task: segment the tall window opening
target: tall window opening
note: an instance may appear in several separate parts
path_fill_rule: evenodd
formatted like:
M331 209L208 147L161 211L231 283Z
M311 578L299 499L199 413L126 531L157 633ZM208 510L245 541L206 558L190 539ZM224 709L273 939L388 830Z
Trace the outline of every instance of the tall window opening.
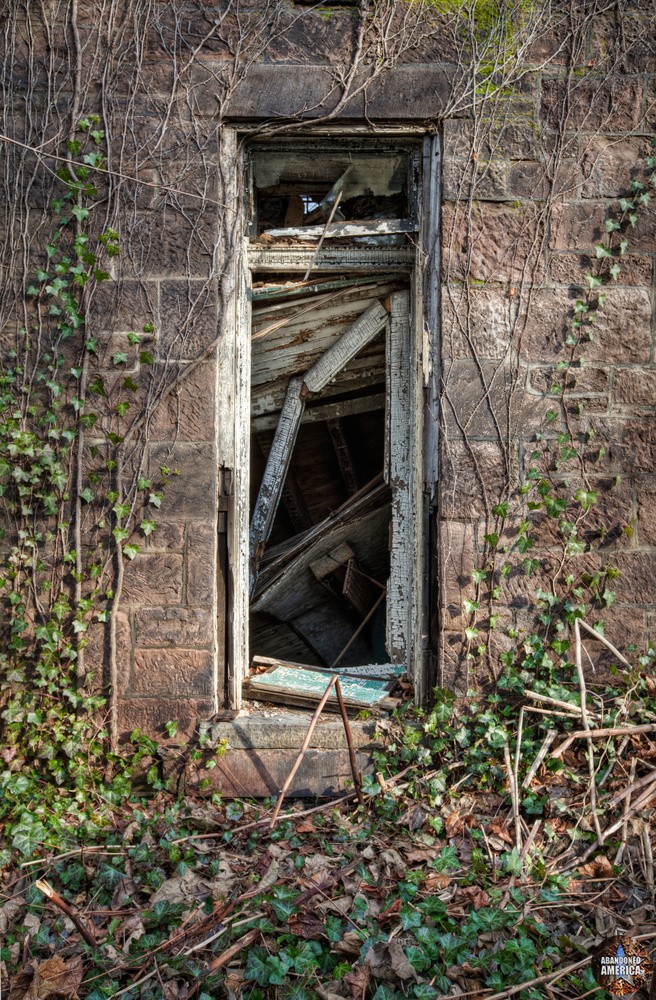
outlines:
M316 140L251 145L249 149L250 205L248 261L250 272L250 467L248 545L250 665L278 660L344 671L386 667L393 673L416 672L421 656L421 582L425 543L421 518L422 396L418 371L421 336L416 304L419 154L410 141Z

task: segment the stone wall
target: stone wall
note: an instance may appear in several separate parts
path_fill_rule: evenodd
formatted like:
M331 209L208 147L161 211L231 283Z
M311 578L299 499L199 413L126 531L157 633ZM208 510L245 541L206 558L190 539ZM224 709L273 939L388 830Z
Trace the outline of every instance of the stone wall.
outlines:
M488 124L481 144L470 121L444 122L443 448L441 526L441 658L443 683L465 691L477 673L466 655L464 599L475 600L472 566L481 565L485 534L493 529L490 507L502 497L507 476L517 485L534 462L530 457L541 434L549 436L548 411L556 412L559 429L568 424L582 445L589 487L600 499L579 533L588 550L571 563L576 574L612 565L622 572L611 584L617 603L590 612L590 622L604 622L606 636L622 650L652 643L656 621L654 461L656 457L654 346L654 254L656 250L656 215L647 209L626 235L629 245L617 283L611 282L590 343L581 345L582 365L564 370L558 367L570 356L566 341L575 300L583 295L585 276L596 268L595 245L606 236L605 219L618 216L618 198L629 195L629 181L643 176L654 125L654 79L656 48L644 35L622 61L613 55L614 26L604 18L594 19L574 66L536 65L522 91L520 113L500 125ZM528 554L541 560L540 570L527 576L518 565L501 583L498 632L490 637L494 654L511 645L505 636L508 627L527 637L536 624L535 592L559 578L561 550L555 532L536 515L531 518L535 548ZM584 482L577 461L563 462L554 480L570 484L569 495ZM469 201L473 153L482 175ZM600 646L594 651L602 679L609 657ZM535 53L538 61L555 46L548 35ZM640 17L629 20L634 43L640 32ZM564 405L552 386L567 383Z
M472 595L471 572L481 547L490 507L526 468L533 438L555 401L549 390L563 358L567 320L614 199L625 193L656 122L656 63L650 19L630 9L623 17L581 9L576 48L567 12L535 37L525 55L523 73L476 118L451 26L424 6L396 4L389 17L406 25L408 44L398 46L395 67L342 106L339 90L357 42L357 15L353 9L315 10L259 0L224 11L219 1L177 2L163 5L145 32L138 87L124 66L111 75L112 98L105 101L106 125L121 135L123 172L151 186L128 185L119 231L124 250L112 282L97 291L90 320L109 344L152 321L157 332L155 364L182 370L227 330L219 291L226 255L227 179L220 174L219 133L224 117L310 120L339 112L333 121L422 123L442 135L442 377L443 399L439 549L438 553L441 682L461 688L469 682L463 652L463 599ZM217 536L221 488L216 461L216 430L233 416L217 408L217 374L212 353L157 410L148 428L146 463L180 470L169 480L157 530L126 570L118 633L121 727L156 728L175 717L185 732L218 707L217 669L225 623L216 586ZM587 558L591 566L611 560L620 568L616 604L604 614L608 636L621 645L644 642L656 623L656 373L653 349L654 214L647 211L629 237L631 247L569 395L570 417L580 431L591 431L588 473L601 498ZM23 45L37 48L12 65L14 88L46 94L43 67L56 56L66 69L68 35L62 30L39 42L31 28ZM79 26L87 101L99 101L102 73L97 55L112 48L100 8L84 3ZM515 572L505 580L501 603L503 624L529 629L535 579ZM549 561L554 539L537 534L538 553ZM360 74L370 73L381 41L374 39ZM88 653L100 661L104 638L96 634ZM138 30L121 21L121 39ZM120 131L130 103L130 132Z

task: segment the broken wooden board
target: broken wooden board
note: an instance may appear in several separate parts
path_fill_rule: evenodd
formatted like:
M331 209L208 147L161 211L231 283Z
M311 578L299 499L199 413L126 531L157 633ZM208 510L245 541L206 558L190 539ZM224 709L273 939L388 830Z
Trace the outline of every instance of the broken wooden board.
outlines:
M411 219L386 219L384 220L369 220L331 223L327 225L272 229L262 233L257 239L298 238L319 240L325 233L325 238L342 238L418 232L418 223Z
M321 699L326 689L330 676L335 672L321 670L300 665L293 665L280 661L267 668L265 672L250 676L247 683L247 693L250 698L289 704L303 705L309 707L317 704ZM346 707L352 709L373 709L386 702L396 681L385 681L361 677L346 677L340 680L341 691ZM325 705L338 708L337 697L333 690Z
M405 676L406 670L404 665L389 663L378 664L378 663L345 667L338 667L333 669L313 668L325 674L328 678L337 672L341 676L366 678L390 681ZM307 669L312 665L295 662L273 657L259 656L252 656L252 666L270 666L281 665L303 669Z
M304 407L304 400L301 394L303 383L301 379L291 379L284 407L280 417L260 488L251 523L249 543L251 564L251 591L255 583L257 561L259 557L261 547L268 539L280 499Z
M313 294L339 288L352 288L371 284L372 277L355 277L330 280L329 278L318 278L303 282L299 281L282 284L254 285L251 295L255 313L258 303L270 303ZM407 280L407 276L402 271L397 274L386 275L387 280L396 279Z
M347 268L369 268L397 270L405 266L410 270L415 265L417 253L416 248L378 247L338 247L324 246L315 257L315 252L312 248L294 247L278 247L268 248L251 244L248 249L248 263L252 271L263 273L270 272L279 273L289 271L299 271L304 273L312 262L317 270L342 272Z
M380 301L375 301L317 361L304 375L304 382L308 390L314 393L320 392L329 381L368 343L387 325L388 312Z

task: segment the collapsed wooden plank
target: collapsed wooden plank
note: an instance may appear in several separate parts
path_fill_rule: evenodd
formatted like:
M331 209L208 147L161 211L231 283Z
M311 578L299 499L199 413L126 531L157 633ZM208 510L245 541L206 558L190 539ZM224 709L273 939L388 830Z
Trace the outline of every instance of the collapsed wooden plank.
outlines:
M285 704L304 706L316 705L325 693L326 679L337 671L326 672L320 669L275 660L263 673L251 674L247 684L248 697ZM340 681L344 703L348 709L355 710L390 706L389 694L396 680L380 680L370 677L342 677ZM334 709L338 707L336 697L333 692L325 705Z
M269 537L278 506L305 405L302 378L292 378L290 382L262 480L251 522L249 539L251 571L250 588L252 592L255 583L257 566L264 544Z
M329 245L323 247L316 257L315 265L325 271L337 271L341 273L347 268L375 268L379 271L388 269L396 272L400 268L406 267L409 271L415 264L416 252L415 247L371 247L359 246L333 247ZM266 248L252 244L248 246L247 256L250 269L261 273L295 271L305 272L308 266L314 259L315 251L310 247L291 246Z
M321 422L385 409L385 393L375 393L371 395L357 397L316 406L306 407L302 419L302 424ZM278 421L278 413L252 417L252 426L256 432L275 429Z
M333 513L311 529L281 544L270 553L271 561L262 569L253 606L254 610L267 610L277 602L277 598L287 593L287 571L292 566L305 569L320 556L335 548L361 529L367 533L367 538L371 537L371 527L366 523L370 516L376 517L382 510L389 520L390 494L388 484L381 482L383 476L379 476Z
M411 219L394 219L390 220L371 220L331 223L326 226L314 226L282 228L269 230L261 234L260 238L290 238L320 239L325 232L325 238L340 238L364 236L369 236L416 232L418 227L416 221Z
M367 309L305 374L304 381L308 391L315 393L321 391L330 380L335 377L342 368L385 327L389 315L381 302L377 301Z
M348 677L359 677L390 681L403 677L406 668L402 665L388 663L374 663L361 665L335 668L334 670L317 667L310 668L324 673L329 676L335 673ZM310 665L280 658L255 655L252 659L252 667L269 667L281 665L303 669L309 669Z

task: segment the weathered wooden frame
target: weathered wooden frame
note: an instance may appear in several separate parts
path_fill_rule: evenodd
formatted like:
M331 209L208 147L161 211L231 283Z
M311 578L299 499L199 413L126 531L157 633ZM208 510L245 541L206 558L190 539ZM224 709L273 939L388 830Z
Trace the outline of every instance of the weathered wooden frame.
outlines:
M408 320L406 332L396 295L388 333L388 355L404 353L405 376L392 392L392 377L387 378L388 412L391 426L407 423L403 446L394 447L395 434L389 434L388 475L405 492L393 506L397 535L393 571L400 583L398 598L390 597L388 641L400 656L399 629L405 632L407 661L417 703L425 703L434 684L435 638L430 635L430 607L435 601L428 546L435 544L436 503L437 389L439 376L438 315L439 136L423 134L421 196L417 199L419 231L415 248L358 247L313 249L298 247L249 247L246 231L247 206L243 194L251 187L244 183L243 139L248 137L248 128L224 128L220 155L224 172L232 178L226 208L235 208L237 230L234 256L224 280L224 312L228 325L217 354L217 452L220 466L233 470L233 492L227 520L227 570L229 597L225 605L227 666L218 665L220 687L226 707L241 707L242 683L249 670L249 565L250 363L251 317L249 288L251 271L295 271L303 274L312 260L314 269L326 271L371 268L376 271L407 269L411 288L406 295ZM385 129L368 130L360 126L321 131L325 135L375 138L385 134ZM419 139L417 129L389 128L388 136ZM217 578L225 580L226 568L218 568Z

